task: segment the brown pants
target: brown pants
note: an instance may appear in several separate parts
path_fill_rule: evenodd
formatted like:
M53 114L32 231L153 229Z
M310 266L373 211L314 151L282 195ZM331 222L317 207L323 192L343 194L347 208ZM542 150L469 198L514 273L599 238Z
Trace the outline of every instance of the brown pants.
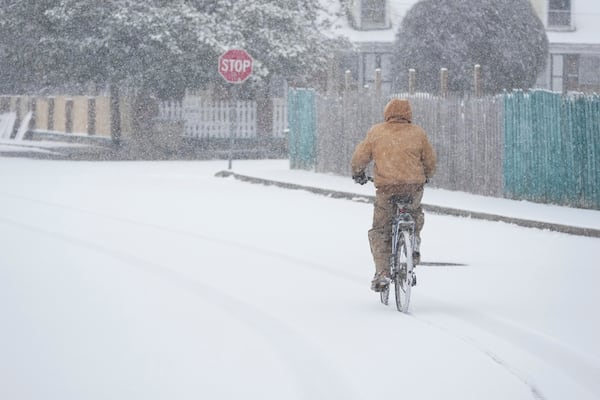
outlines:
M371 250L375 265L376 272L381 272L388 268L391 251L391 236L392 226L391 221L395 212L394 205L389 202L390 197L395 194L406 195L411 195L413 200L409 208L409 211L415 222L415 235L420 242L420 233L424 224L424 214L421 206L421 202L423 194L423 184L405 184L403 185L387 186L378 188L376 192L372 227L368 233Z

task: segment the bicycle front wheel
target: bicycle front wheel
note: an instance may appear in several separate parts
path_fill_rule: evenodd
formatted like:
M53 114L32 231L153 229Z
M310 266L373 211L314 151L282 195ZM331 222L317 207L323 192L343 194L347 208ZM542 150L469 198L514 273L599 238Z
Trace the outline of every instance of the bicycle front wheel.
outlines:
M381 303L387 306L389 303L389 291L390 293L389 286L386 289L380 292L380 297Z
M407 313L409 308L412 284L413 263L412 254L412 244L410 232L402 231L401 234L402 235L401 242L396 255L398 270L394 277L395 292L396 304L398 311Z

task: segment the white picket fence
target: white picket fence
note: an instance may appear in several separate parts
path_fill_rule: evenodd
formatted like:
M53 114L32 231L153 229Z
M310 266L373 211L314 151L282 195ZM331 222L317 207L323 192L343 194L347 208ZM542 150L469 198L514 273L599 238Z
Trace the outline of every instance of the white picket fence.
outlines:
M184 120L184 137L197 138L230 138L231 126L230 114L233 110L229 101L215 101L200 97L187 95L182 102L162 102L159 106L159 118L163 120ZM235 101L235 115L236 119L234 137L239 138L252 138L257 136L257 101ZM273 99L273 127L272 136L283 137L287 134L287 105L285 99Z

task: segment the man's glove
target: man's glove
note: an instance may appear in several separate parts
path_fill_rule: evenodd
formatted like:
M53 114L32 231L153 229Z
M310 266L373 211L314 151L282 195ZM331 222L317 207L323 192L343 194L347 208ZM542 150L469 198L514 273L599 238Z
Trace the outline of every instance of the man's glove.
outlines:
M368 178L366 176L364 171L363 171L352 176L352 179L357 183L361 185L363 185L367 183L368 182Z

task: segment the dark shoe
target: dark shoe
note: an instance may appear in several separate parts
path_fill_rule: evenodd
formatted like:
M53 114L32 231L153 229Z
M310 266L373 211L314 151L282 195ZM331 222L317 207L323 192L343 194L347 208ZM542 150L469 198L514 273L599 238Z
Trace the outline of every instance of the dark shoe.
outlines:
M419 236L416 236L415 241L413 244L413 252L412 256L413 260L413 265L415 266L419 264L421 260L420 249L421 240Z
M381 292L387 290L389 287L390 282L389 273L388 271L384 271L382 272L377 272L374 277L371 283L371 290L375 291L376 292Z
M413 261L413 265L415 266L419 264L420 264L421 258L420 252L416 251L412 254Z

